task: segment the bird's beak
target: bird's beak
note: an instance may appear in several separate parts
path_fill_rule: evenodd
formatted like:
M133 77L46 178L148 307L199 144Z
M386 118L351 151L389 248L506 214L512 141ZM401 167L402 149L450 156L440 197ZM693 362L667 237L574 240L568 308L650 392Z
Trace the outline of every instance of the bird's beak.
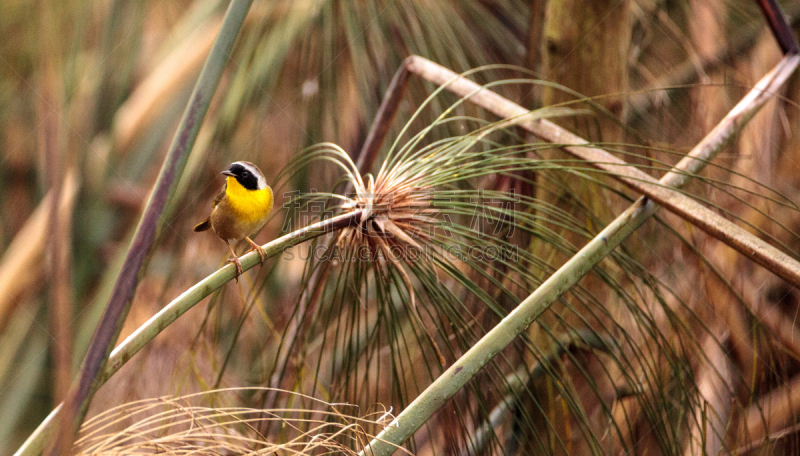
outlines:
M221 174L232 177L235 177L235 174L229 170L225 170L227 171L223 171Z

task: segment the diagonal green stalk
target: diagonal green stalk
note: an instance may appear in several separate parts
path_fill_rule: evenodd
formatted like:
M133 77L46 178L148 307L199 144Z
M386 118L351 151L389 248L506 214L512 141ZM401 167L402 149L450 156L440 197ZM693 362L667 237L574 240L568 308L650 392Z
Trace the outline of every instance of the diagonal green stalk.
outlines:
M505 380L509 392L489 414L484 422L477 426L471 438L472 442L460 453L465 456L469 456L484 453L487 446L491 443L495 428L499 428L514 412L514 398L520 395L531 384L542 378L546 375L549 366L556 365L561 358L567 353L582 350L594 350L600 352L612 353L615 349L615 341L608 335L602 336L591 330L577 330L573 329L559 338L556 345L529 369L519 369L506 376Z
M164 161L156 183L148 201L105 311L99 323L77 379L73 384L65 402L59 431L63 437L55 440L70 447L81 425L93 396L100 384L100 375L104 370L108 356L117 340L139 281L157 237L164 224L163 212L174 193L187 160L219 82L234 44L253 0L232 0L224 19L223 25L194 88L180 124ZM48 453L53 455L62 453L61 444L52 447Z
M134 332L112 351L103 371L98 377L98 387L102 385L149 342L188 310L215 291L234 279L236 273L234 264L228 264L191 287L156 314ZM355 211L313 224L283 236L264 245L267 258L273 257L284 252L289 248L312 238L347 227L361 216L361 211ZM55 408L18 450L14 456L30 456L38 454L42 451L52 433L54 423L61 413L63 403ZM257 252L251 252L240 257L243 271L247 271L261 262Z
M429 386L380 433L368 445L360 454L366 456L390 455L419 429L442 406L487 364L557 300L655 213L660 206L648 197L641 197L628 208L533 292ZM658 182L663 186L677 188L686 184L691 176L701 170L772 96L776 90L765 92L761 82L732 109L730 113L674 168ZM797 67L800 59L797 55L788 55L776 66L782 71L770 75L770 81L782 84Z

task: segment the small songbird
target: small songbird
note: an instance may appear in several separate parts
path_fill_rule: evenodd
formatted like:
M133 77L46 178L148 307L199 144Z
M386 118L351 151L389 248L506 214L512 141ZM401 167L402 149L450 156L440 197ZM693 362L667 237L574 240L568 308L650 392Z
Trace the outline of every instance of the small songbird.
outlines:
M211 214L208 218L194 227L194 231L199 232L211 229L225 242L234 257L225 263L235 263L237 271L237 279L243 272L241 263L229 242L244 239L253 247L248 252L256 250L261 258L262 262L266 259L266 253L263 248L251 240L249 236L261 229L265 224L273 206L273 193L259 168L250 162L238 161L231 164L228 170L221 172L227 176L226 183L218 193L213 201Z

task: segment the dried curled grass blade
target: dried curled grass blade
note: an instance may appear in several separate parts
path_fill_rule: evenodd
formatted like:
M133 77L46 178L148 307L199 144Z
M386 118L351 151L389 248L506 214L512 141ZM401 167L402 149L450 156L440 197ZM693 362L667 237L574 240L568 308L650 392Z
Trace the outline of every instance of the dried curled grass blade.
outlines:
M85 423L75 447L75 454L117 455L165 452L172 454L201 454L205 455L284 452L290 454L315 454L319 451L341 454L356 454L372 437L367 431L371 426L381 430L392 418L391 411L372 412L362 416L355 414L357 407L347 404L331 403L299 393L269 388L225 388L175 397L167 396L123 404L94 417ZM290 396L307 404L306 408L281 408L264 410L232 405L209 406L204 404L235 403L238 394L270 391L283 396ZM279 423L272 435L264 435L256 429L265 422Z

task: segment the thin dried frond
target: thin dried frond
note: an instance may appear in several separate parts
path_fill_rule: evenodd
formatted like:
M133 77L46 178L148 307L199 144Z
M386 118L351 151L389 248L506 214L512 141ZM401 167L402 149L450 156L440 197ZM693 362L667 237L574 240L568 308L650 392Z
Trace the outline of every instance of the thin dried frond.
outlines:
M75 453L82 455L183 454L206 455L253 454L356 454L372 436L393 418L390 411L371 412L362 416L352 415L358 408L347 404L333 404L287 391L274 391L282 396L292 397L311 408L281 409L255 409L238 405L243 397L265 389L258 388L230 388L176 397L164 397L123 404L94 417L83 426L80 439L76 442ZM257 430L265 426L273 431L266 434Z

